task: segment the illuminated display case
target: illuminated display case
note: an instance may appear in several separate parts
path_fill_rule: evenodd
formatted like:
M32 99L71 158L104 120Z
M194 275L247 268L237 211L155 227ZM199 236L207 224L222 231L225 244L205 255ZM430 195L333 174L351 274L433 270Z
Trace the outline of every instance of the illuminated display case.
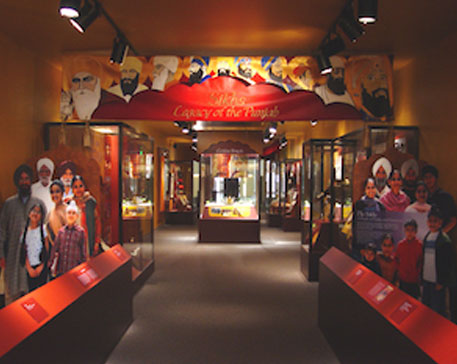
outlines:
M120 243L131 253L134 267L138 272L153 268L154 259L153 238L153 221L154 209L153 186L154 176L153 163L154 157L153 150L153 140L146 135L137 132L127 124L121 123L68 123L64 125L60 123L46 123L45 128L45 150L71 150L70 159L75 158L79 155L88 155L97 167L94 175L83 175L84 179L97 179L101 181L94 190L90 191L96 198L101 220L102 230L101 235L103 242L110 246ZM74 160L78 175L85 166L78 165L78 161ZM65 140L65 147L61 144Z
M166 216L166 224L193 224L196 208L195 202L193 197L194 193L194 174L193 170L194 166L194 161L191 160L187 161L171 161L168 163L167 194L165 203L167 211Z
M285 231L302 231L301 212L301 182L302 174L301 169L302 163L302 159L289 159L281 162L281 167L282 175L281 173L282 197L281 201L282 209L282 229Z
M260 242L259 192L260 188L260 162L259 155L247 145L236 142L228 141L213 145L200 155L200 198L199 241L204 242Z
M267 225L274 227L280 227L282 220L282 205L280 199L280 163L275 159L265 159L265 179L266 199L265 204L266 202Z

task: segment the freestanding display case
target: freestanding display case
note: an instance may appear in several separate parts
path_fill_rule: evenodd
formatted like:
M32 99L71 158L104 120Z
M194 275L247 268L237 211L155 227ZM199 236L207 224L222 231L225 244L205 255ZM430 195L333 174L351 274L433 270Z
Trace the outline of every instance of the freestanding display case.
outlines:
M280 199L280 163L275 159L266 159L265 162L266 196L266 205L267 225L273 227L280 227L282 220L282 205Z
M194 161L191 160L187 161L170 161L168 170L169 172L167 193L166 202L166 224L193 224L195 220L195 208L193 195L194 193L193 185L194 181L193 175Z
M101 219L102 230L101 238L109 247L119 243L132 255L132 263L137 272L135 276L139 276L143 272L152 272L154 265L153 232L153 214L154 210L153 185L154 176L153 165L153 140L146 135L137 132L127 124L121 123L69 123L65 124L57 123L46 123L45 128L45 147L48 151L52 150L62 157L70 160L76 158L80 155L89 156L96 166L95 170L96 176L90 175L83 175L84 179L95 179L99 181L96 190L90 191L96 199ZM76 173L85 170L85 166L79 165L77 160L72 160L76 165ZM59 168L56 164L56 173Z
M237 242L260 243L260 228L259 197L260 185L259 170L260 162L259 155L246 144L230 141L214 144L201 154L200 194L201 198L200 206L199 237L199 242Z
M301 170L302 160L298 159L289 159L281 163L282 170L281 179L282 183L281 184L283 190L282 207L282 229L285 231L302 231L301 210Z
M330 191L331 187L332 157L332 141L328 139L313 139L306 141L303 145L303 172L302 196L302 218L303 222L301 256L301 264L302 272L309 281L316 281L318 277L319 258L328 250L332 234L330 221L331 205Z

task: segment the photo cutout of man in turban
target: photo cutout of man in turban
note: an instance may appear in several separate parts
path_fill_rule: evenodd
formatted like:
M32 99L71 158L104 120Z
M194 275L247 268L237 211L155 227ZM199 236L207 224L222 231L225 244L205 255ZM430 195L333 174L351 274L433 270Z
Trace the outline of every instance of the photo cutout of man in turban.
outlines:
M57 168L56 175L57 173L57 177L61 180L64 185L65 191L64 190L63 202L68 203L73 197L73 192L71 186L72 180L76 173L76 165L71 161L67 160L62 162L61 162Z
M107 91L111 93L124 99L127 103L130 102L131 98L138 93L148 90L146 86L140 83L139 79L143 68L143 62L139 59L135 57L126 57L125 61L120 67L120 71L121 75L120 79L120 83L114 86L110 87Z
M332 72L328 75L326 84L315 87L314 92L321 97L325 104L336 103L336 102L348 104L354 106L354 103L351 97L346 88L345 71L345 58L338 56L333 56L329 58L332 65Z
M154 67L152 75L153 75L152 88L154 90L164 91L167 84L172 81L177 70L179 64L179 60L177 56L156 56L153 60Z
M38 198L44 202L47 211L51 211L54 207L54 203L51 198L50 189L50 184L54 170L54 165L53 161L48 158L42 158L38 160L36 167L37 169L38 181L31 186L31 190L32 196Z
M211 77L206 73L209 61L209 58L205 57L192 57L189 68L189 80L187 84L192 85L196 83L200 83Z
M373 165L372 170L372 174L374 178L377 191L379 198L380 198L389 192L390 188L388 187L387 182L392 170L392 166L389 160L384 157L380 157Z

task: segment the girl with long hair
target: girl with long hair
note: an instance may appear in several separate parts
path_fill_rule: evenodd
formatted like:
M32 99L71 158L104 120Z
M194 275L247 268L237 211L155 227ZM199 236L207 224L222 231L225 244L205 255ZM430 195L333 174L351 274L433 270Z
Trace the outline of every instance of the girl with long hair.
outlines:
M44 214L43 207L39 204L34 204L29 211L28 217L21 241L21 255L20 260L22 265L26 267L29 292L45 284L48 276L47 262L49 247L46 231L44 225Z

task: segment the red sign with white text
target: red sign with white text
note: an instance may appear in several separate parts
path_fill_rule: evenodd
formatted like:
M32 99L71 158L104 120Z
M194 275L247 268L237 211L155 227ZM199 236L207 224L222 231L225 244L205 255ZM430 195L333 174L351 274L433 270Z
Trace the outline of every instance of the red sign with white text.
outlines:
M22 306L29 315L38 323L39 323L45 319L49 316L47 312L42 308L34 298L30 298L21 303Z

